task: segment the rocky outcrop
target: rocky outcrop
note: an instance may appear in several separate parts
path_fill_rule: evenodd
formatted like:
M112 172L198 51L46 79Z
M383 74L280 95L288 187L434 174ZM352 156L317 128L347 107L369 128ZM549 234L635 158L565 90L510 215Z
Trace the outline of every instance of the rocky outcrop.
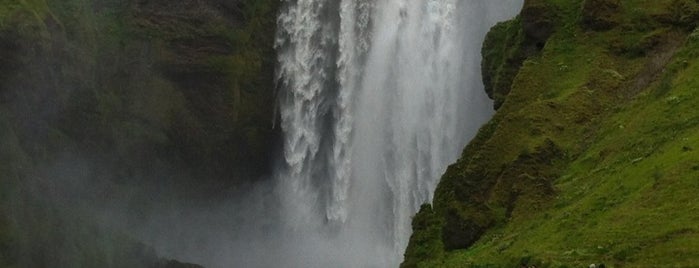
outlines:
M548 38L552 35L555 30L557 23L556 18L559 12L554 5L545 0L526 0L523 8L520 14L522 21L522 29L526 37L524 42L531 46L532 44L540 50L543 46Z
M582 24L584 28L596 31L601 31L608 30L618 25L620 18L619 13L621 10L621 0L587 0L583 2L582 15Z
M486 92L490 98L494 100L494 108L497 109L501 106L510 90L511 84L517 72L526 58L525 54L522 47L523 37L521 25L521 19L519 18L513 20L499 23L491 29L487 35L483 45L482 56L483 59L481 64L482 76Z
M656 14L654 14L654 18L661 22L690 31L699 25L699 4L697 1L685 0L674 0L669 3L667 8Z
M545 1L533 0L527 0L519 17L512 20L499 23L491 29L484 41L482 52L482 74L486 92L490 98L494 100L494 108L498 109L503 103L511 88L512 83L519 69L526 59L535 55L542 50L547 40L555 32L557 12L556 8Z

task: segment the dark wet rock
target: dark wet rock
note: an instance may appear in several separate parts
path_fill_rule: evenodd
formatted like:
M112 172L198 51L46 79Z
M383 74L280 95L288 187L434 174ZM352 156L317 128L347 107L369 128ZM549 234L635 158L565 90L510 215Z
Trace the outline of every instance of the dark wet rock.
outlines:
M466 205L454 203L447 209L445 216L446 221L442 230L442 239L445 249L450 250L467 248L478 240L487 229L495 222L493 216L485 206L479 205Z
M557 13L556 9L547 0L526 0L520 15L522 19L522 27L527 39L527 43L531 43L542 47L543 45L555 30Z
M203 268L205 267L196 264L186 263L181 262L174 260L162 260L157 263L157 264L150 268Z
M583 4L582 13L582 25L584 28L596 31L602 31L611 29L619 24L619 13L621 10L621 0L585 0Z

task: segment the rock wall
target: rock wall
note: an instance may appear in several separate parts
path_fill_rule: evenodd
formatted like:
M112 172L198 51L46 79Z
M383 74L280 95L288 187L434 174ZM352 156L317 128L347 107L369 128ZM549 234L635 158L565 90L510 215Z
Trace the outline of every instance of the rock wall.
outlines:
M73 0L69 1L36 1L3 7L0 41L2 49L0 96L3 117L19 140L20 146L33 160L47 160L66 152L97 158L110 165L112 173L140 173L156 167L178 167L178 171L200 180L228 181L231 185L251 178L255 179L269 172L271 156L280 131L273 129L274 111L274 52L272 47L275 27L276 1L93 1Z
M274 67L276 56L273 47L277 0L191 0L173 1L151 0L28 0L3 2L0 8L0 266L47 267L131 267L141 260L155 261L153 254L140 251L132 239L98 226L87 208L96 209L110 200L128 199L135 189L142 189L144 198L157 198L162 192L173 191L178 198L206 199L225 194L243 184L262 179L269 174L280 131L274 128ZM138 200L128 201L138 215L145 205Z

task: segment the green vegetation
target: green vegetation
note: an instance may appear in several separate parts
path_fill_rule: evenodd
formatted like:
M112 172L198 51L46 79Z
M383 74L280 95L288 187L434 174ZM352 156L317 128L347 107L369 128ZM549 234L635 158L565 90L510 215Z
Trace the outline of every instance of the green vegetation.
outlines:
M500 23L493 27L488 34L484 43L482 67L484 71L483 79L488 96L496 101L494 105L496 109L501 106L510 90L513 81L523 62L527 57L524 53L522 42L523 37L521 19L519 17L512 20Z
M665 1L611 0L549 1L525 1L524 14L531 5L547 5L555 14L555 29L540 51L527 57L517 70L503 103L494 117L464 151L462 158L448 169L436 191L433 209L422 209L414 219L414 230L403 267L517 267L522 261L542 267L583 267L591 263L603 263L615 267L699 266L699 201L697 193L699 189L699 114L695 111L699 100L699 30L695 30L699 4L695 1L669 0ZM484 76L501 77L520 48L494 46L503 42L485 42ZM496 40L517 40L527 29L512 30L518 23L518 19L497 25L488 36ZM518 42L504 42L510 47Z
M111 194L133 186L168 185L182 191L181 195L215 195L267 173L271 154L279 133L272 128L274 97L273 71L275 58L273 47L277 0L205 1L44 0L0 0L0 267L139 267L137 262L154 258L153 253L131 239L96 226L92 215L82 209L55 203L76 201L57 192L75 179L110 184ZM51 170L62 163L64 157L76 162L92 159L78 174L56 174Z
M268 159L279 131L271 128L273 117L273 78L274 58L273 43L277 2L245 0L224 6L217 1L191 2L96 0L70 0L64 1L23 0L3 2L0 6L0 86L3 92L0 107L29 155L48 159L66 148L87 146L98 154L120 153L117 157L127 162L114 164L133 169L144 160L137 158L144 150L157 153L147 157L177 166L188 167L188 171L202 177L227 177L234 184L246 177L256 177L267 170ZM35 120L45 124L51 139L36 136L36 131L22 126L22 120Z

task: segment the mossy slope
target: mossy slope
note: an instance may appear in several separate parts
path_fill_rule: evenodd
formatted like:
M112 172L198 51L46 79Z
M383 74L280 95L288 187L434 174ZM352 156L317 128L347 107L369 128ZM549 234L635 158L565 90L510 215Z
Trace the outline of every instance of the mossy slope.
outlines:
M626 267L699 266L699 212L699 154L695 153L699 142L699 93L699 30L695 30L699 5L694 1L672 0L665 1L609 0L564 1L548 0L544 1L526 1L521 17L494 27L484 46L484 74L488 88L498 88L498 79L510 79L512 87L502 90L503 103L494 117L465 149L461 158L446 171L436 192L433 207L424 206L414 219L414 230L403 267L514 267L525 261L543 267L576 267L603 262L609 265ZM554 27L552 34L537 53L521 54L523 42L509 42L526 33L526 26L513 29L533 5L549 9ZM511 63L523 59L521 66Z

